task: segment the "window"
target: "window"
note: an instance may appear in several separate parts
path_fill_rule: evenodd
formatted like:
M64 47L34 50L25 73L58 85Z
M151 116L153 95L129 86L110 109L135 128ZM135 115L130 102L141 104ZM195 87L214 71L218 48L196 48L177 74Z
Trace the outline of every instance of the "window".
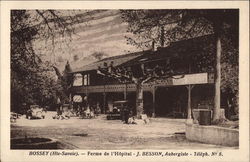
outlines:
M89 85L90 85L90 75L89 74L85 74L84 76L83 85L86 85L84 86Z
M82 74L78 73L74 75L74 79L73 86L82 86Z

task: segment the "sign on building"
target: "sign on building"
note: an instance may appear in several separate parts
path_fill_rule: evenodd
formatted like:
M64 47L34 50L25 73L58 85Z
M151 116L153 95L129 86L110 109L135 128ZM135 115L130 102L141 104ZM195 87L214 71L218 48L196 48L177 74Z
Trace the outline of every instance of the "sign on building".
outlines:
M187 74L183 76L185 77L182 77L174 76L179 79L174 79L173 77L172 83L173 81L173 85L181 85L196 84L204 84L208 83L208 74L206 73L200 73L196 74Z
M74 95L73 98L73 102L82 102L82 96L78 95Z

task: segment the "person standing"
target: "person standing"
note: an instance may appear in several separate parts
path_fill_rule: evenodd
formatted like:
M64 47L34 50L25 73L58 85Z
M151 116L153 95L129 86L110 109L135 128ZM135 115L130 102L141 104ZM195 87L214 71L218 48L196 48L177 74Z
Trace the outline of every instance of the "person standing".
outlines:
M62 115L61 106L61 101L59 97L58 96L56 104L57 114L58 116Z
M130 112L127 106L124 106L123 115L124 113L124 118L123 118L125 123L128 124L129 114Z

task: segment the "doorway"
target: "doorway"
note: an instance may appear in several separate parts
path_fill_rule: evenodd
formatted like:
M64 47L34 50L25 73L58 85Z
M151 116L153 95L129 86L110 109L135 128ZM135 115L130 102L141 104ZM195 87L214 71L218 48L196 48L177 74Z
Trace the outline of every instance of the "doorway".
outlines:
M187 102L187 91L185 87L183 86L177 86L175 87L158 87L155 94L155 108L156 116L159 117L170 117L183 118L186 116Z

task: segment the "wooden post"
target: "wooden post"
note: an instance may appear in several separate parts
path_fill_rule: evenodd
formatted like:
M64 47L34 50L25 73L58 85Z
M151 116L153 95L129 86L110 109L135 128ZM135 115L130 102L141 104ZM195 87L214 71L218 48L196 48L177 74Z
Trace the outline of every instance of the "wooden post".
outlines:
M103 96L103 106L104 114L106 114L106 93L104 91Z
M103 97L103 104L104 114L106 114L106 80L104 76L103 78L104 82L104 86Z
M155 112L155 90L156 90L155 86L153 86L152 91L153 104L152 111L152 117L155 118L156 117Z
M73 97L71 92L69 95L69 107L70 109L73 108Z
M88 98L88 85L86 85L85 88L85 93Z
M125 86L124 95L124 100L127 100L127 82L125 82Z
M82 77L82 86L84 86L84 73L81 73Z

